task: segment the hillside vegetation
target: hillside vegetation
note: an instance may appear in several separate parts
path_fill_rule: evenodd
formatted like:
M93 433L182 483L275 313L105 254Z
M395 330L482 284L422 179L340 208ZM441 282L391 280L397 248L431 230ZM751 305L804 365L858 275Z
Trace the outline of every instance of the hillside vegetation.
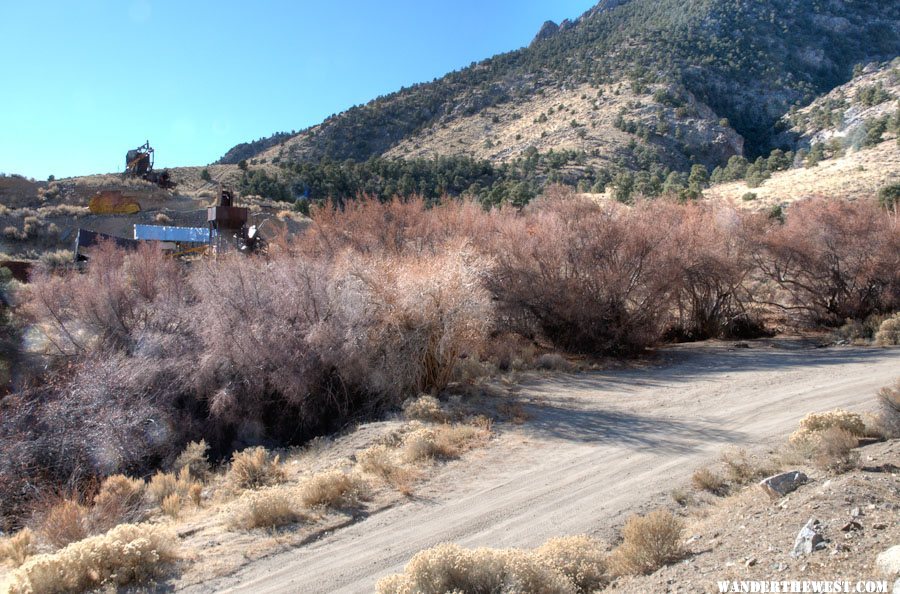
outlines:
M900 49L900 3L866 0L850 3L825 0L779 0L763 3L745 0L632 0L622 3L602 3L569 25L534 42L531 46L485 60L430 83L416 85L339 114L270 148L268 141L257 144L258 157L298 161L328 159L361 161L384 154L399 144L422 136L428 129L445 127L500 106L531 102L542 94L588 85L594 89L623 81L638 92L655 83L673 87L677 94L689 93L745 138L751 156L769 152L779 119L795 103L804 104L850 79L854 64L894 58ZM232 151L222 162L236 162L236 157L251 158L246 150Z
M266 258L222 258L184 267L149 246L129 255L110 249L94 254L85 272L40 273L20 292L17 318L28 327L32 363L21 369L23 389L0 400L0 480L4 521L17 524L36 493L60 484L85 484L117 471L144 474L171 460L182 444L204 437L217 457L252 443L298 443L340 427L344 422L395 407L407 397L426 392L439 393L452 382L493 368L503 369L541 347L590 356L638 354L669 341L758 336L774 325L841 326L849 318L876 330L881 317L900 308L900 234L896 217L872 201L809 201L791 206L785 220L711 204L646 201L631 207L577 197L571 190L554 188L519 214L514 208L486 211L476 203L455 201L431 207L423 201L352 201L342 210L314 208L313 225L293 242L272 245Z

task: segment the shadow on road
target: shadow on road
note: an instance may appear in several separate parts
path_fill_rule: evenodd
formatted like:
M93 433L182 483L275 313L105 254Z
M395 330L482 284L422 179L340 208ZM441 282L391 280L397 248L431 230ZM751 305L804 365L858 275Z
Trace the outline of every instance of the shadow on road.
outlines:
M695 421L655 418L622 411L570 408L550 403L530 405L525 409L532 415L527 424L527 431L546 439L555 439L595 444L606 442L638 448L651 448L662 453L688 453L710 443L738 443L747 440L747 435L740 432L724 430L701 420Z
M578 374L564 374L522 382L522 390L536 396L550 395L563 390L599 390L626 393L635 389L718 379L722 376L763 371L789 371L796 368L806 369L839 365L875 363L894 358L900 363L900 348L866 348L852 347L816 348L807 346L777 347L758 345L748 349L730 349L723 346L683 345L660 351L646 368L590 372Z

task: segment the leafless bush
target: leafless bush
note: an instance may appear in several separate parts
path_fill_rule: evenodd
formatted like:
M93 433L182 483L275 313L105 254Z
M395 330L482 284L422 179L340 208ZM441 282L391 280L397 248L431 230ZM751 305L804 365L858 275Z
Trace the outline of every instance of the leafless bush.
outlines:
M623 543L616 548L610 556L609 562L613 573L619 575L636 575L649 574L666 565L682 559L686 553L682 543L684 528L683 521L664 510L659 510L644 516L633 516L628 519L623 529Z
M831 427L816 435L813 462L820 468L831 472L840 473L846 472L856 467L858 462L859 456L855 449L859 444L858 438L846 430L839 427Z
M525 325L532 325L561 349L590 353L633 353L657 342L662 334L677 286L675 272L665 264L671 259L659 237L671 234L673 229L657 226L646 211L632 212L619 205L602 205L573 195L538 200L527 208L524 216L500 219L492 250L496 268L486 282L504 306L503 313Z
M739 486L743 486L759 480L773 474L775 470L772 464L767 462L762 462L753 458L744 450L728 450L722 454L721 460L725 467L728 480L732 483Z
M900 308L900 219L883 210L873 201L823 200L804 201L791 206L785 224L771 227L762 239L760 248L755 250L758 267L765 276L777 285L779 291L768 300L770 304L797 314L816 324L838 326L848 318L861 320L875 313L889 313Z
M724 495L727 491L727 483L719 474L707 468L702 468L697 470L693 473L691 481L694 488L711 493L718 496Z
M42 540L56 548L61 548L73 542L79 541L87 537L90 532L89 509L76 501L65 499L49 508L43 515L38 528L38 532Z
M178 316L168 317L172 310L161 306L166 301L180 303L184 297L183 273L173 260L165 257L160 249L147 245L129 256L118 250L112 244L106 244L93 251L91 264L84 274L72 273L61 277L38 275L30 287L30 298L24 312L53 331L49 337L58 352L62 354L84 353L89 349L93 352L112 349L117 351L132 352L143 332L170 326L178 320Z

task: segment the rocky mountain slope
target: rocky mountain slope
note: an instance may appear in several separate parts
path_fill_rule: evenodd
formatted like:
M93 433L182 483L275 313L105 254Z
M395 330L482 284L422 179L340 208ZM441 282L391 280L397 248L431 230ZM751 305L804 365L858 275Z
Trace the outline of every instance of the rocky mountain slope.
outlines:
M494 57L426 84L416 85L349 110L298 134L236 146L221 161L230 164L242 158L268 162L366 159L379 156L401 157L470 154L497 162L507 162L527 150L580 149L594 165L638 170L650 162L682 171L695 161L710 167L736 153L767 154L774 142L785 143L781 118L794 105L803 105L850 79L855 64L892 59L900 53L900 1L775 0L763 3L746 0L605 0L573 22L546 23L529 47Z

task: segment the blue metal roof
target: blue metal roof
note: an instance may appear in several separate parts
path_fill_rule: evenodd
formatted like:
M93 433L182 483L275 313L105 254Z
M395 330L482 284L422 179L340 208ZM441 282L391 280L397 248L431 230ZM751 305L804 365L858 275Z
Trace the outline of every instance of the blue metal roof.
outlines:
M206 228L174 227L167 226L134 224L134 240L198 243L206 244L210 243L210 230Z

